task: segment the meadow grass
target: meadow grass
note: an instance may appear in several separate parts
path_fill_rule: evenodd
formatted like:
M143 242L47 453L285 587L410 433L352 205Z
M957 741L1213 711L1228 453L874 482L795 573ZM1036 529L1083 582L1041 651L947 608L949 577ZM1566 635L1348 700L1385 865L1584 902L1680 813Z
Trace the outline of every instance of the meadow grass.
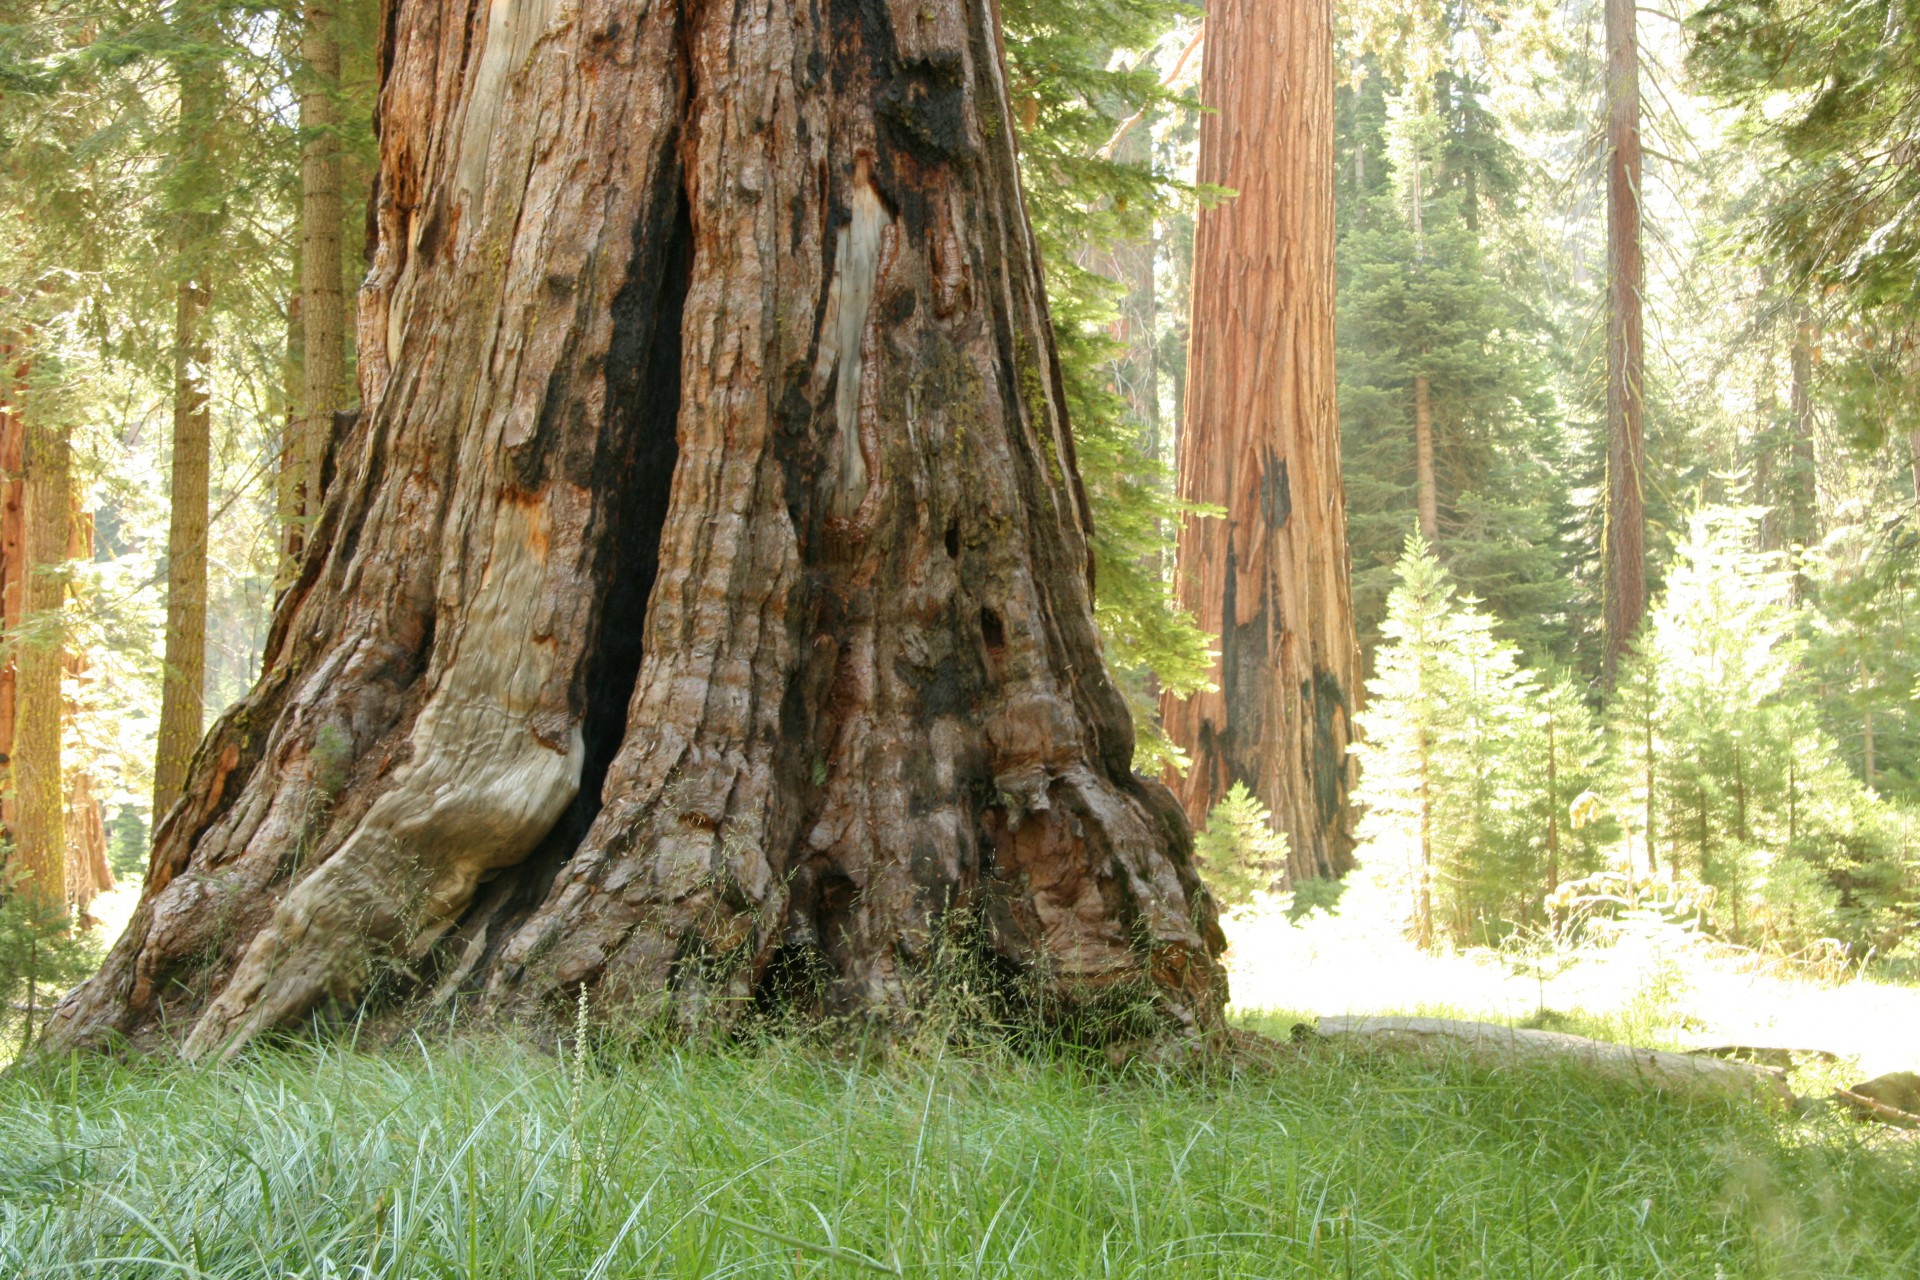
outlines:
M835 1054L787 1041L721 1051L667 1048L554 1056L509 1043L467 1041L363 1052L337 1045L257 1053L223 1069L93 1060L29 1064L0 1079L0 1276L225 1277L1081 1277L1920 1277L1920 1145L1827 1116L1799 1120L1743 1104L1686 1105L1554 1068L1489 1072L1454 1063L1347 1056L1324 1046L1239 1070L1112 1069L1003 1051Z

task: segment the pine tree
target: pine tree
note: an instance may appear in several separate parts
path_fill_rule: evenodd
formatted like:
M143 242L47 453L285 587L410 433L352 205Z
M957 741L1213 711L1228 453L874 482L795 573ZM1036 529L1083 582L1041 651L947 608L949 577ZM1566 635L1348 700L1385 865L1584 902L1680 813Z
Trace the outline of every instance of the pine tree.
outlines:
M1273 829L1271 814L1243 783L1235 783L1211 811L1205 828L1195 836L1195 853L1203 876L1219 904L1229 908L1248 904L1260 893L1277 887L1286 876L1288 847L1285 835Z
M1603 0L1608 52L1606 115L1608 241L1607 296L1607 456L1605 521L1604 670L1611 681L1640 628L1647 608L1647 552L1644 333L1645 270L1641 238L1643 185L1639 53L1636 0Z
M1350 497L1356 609L1364 642L1377 643L1383 607L1407 522L1420 512L1416 430L1422 400L1430 426L1437 538L1430 540L1462 588L1483 600L1531 655L1565 657L1571 588L1562 528L1569 520L1568 484L1557 470L1560 432L1538 318L1517 302L1524 291L1490 259L1487 224L1518 213L1511 205L1517 160L1466 76L1443 75L1422 115L1407 92L1393 94L1385 77L1374 73L1343 94L1339 365L1343 452ZM1416 157L1431 176L1423 183L1422 234L1415 236L1408 173Z
M1885 842L1882 813L1819 725L1813 691L1807 682L1799 613L1793 606L1793 573L1778 553L1759 551L1756 510L1718 508L1697 513L1668 573L1666 590L1651 618L1648 639L1659 694L1655 748L1661 785L1651 808L1672 871L1697 878L1717 891L1714 922L1737 941L1774 941L1793 946L1843 931L1862 938L1885 926L1900 892L1899 852Z
M1398 565L1365 716L1360 797L1367 807L1361 830L1368 856L1406 858L1412 935L1423 946L1496 942L1518 924L1542 918L1546 899L1563 876L1578 876L1598 865L1603 828L1573 830L1567 810L1598 778L1600 746L1593 717L1574 685L1563 676L1544 681L1520 664L1519 649L1496 634L1494 620L1472 599L1458 597L1449 574L1416 535Z

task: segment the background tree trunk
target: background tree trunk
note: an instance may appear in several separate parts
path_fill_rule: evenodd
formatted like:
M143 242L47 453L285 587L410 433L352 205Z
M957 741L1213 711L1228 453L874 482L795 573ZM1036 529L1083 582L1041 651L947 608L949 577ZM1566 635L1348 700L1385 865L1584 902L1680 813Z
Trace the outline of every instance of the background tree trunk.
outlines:
M1439 527L1434 453L1433 420L1430 381L1426 373L1416 374L1414 385L1415 466L1418 527L1423 538L1432 546L1438 547Z
M179 95L175 171L171 193L176 235L173 423L167 575L167 612L161 711L154 774L153 815L156 828L183 792L191 758L203 727L211 425L209 384L212 355L208 326L211 217L204 206L213 196L206 158L218 104L219 80L203 49L188 53L176 71ZM217 38L197 6L189 6L180 20L187 33L204 42Z
M108 855L103 806L94 793L94 779L83 765L66 767L66 901L79 909L85 919L93 899L115 886ZM94 552L95 525L92 515L82 507L80 494L71 484L66 558L74 563L90 560ZM83 680L90 666L86 650L68 647L62 653L64 674ZM62 714L71 720L77 709L63 701Z
M1642 159L1635 0L1605 0L1605 21L1608 52L1607 93L1608 231L1609 258L1607 376L1608 466L1605 528L1604 669L1609 685L1638 632L1647 608L1644 416L1643 291L1644 269L1641 238Z
M339 446L340 472L270 634L261 681L200 747L182 803L160 824L143 902L98 976L61 1003L47 1037L62 1048L184 1029L190 1056L227 1052L262 1031L360 1001L371 985L433 1003L465 994L491 1012L635 1008L689 1030L729 1025L760 1004L886 1017L910 1015L955 968L1013 1013L1106 1037L1216 1030L1224 992L1214 911L1191 866L1188 829L1171 794L1131 773L1132 726L1100 656L1091 610L1087 529L1035 253L1021 204L996 27L985 0L775 0L766 6L397 0L383 25L378 248L361 302L359 352L367 414Z
M1776 456L1779 451L1778 395L1776 330L1770 319L1765 325L1761 360L1755 388L1755 403L1758 423L1752 447L1753 469L1750 501L1764 508L1758 524L1759 547L1764 551L1779 551L1784 547L1785 537L1777 490L1780 466ZM1762 279L1770 288L1772 281L1771 272L1765 272Z
M25 422L16 398L24 375L14 344L0 339L0 631L9 641L0 653L0 830L11 841L16 810L12 759L15 751L16 701L16 660L10 640L20 623L25 600L27 552L24 504Z
M62 568L68 558L71 493L69 436L65 427L31 423L26 430L24 504L27 563L21 636L14 645L16 669L16 715L12 759L16 810L13 828L16 864L30 877L26 889L48 912L66 906L67 845L64 820L65 786L62 771L62 734L65 708L61 685L64 662L59 629L67 584Z
M1796 305L1793 315L1793 336L1790 352L1790 435L1782 496L1784 534L1788 546L1803 549L1817 546L1821 540L1813 401L1813 348L1816 337L1815 320L1804 300ZM1805 600L1810 589L1800 560L1794 560L1793 591L1796 600Z
M211 425L207 375L211 354L204 328L208 295L197 280L183 280L176 289L175 374L167 576L167 613L161 712L155 763L153 809L157 824L182 794L192 754L200 739L203 721Z
M299 305L301 394L285 463L288 472L284 579L290 579L321 503L324 463L346 384L343 282L343 204L339 130L340 52L331 0L311 0L305 7L301 50L304 78L301 91L302 183Z
M91 776L83 770L76 770L70 775L67 798L67 900L85 916L95 898L115 887L108 859L107 842L102 805L95 795Z
M1421 353L1422 367L1414 379L1415 486L1418 527L1424 540L1437 549L1439 538L1438 506L1433 433L1433 415L1430 377L1423 367L1431 352L1423 347ZM1410 161L1411 220L1415 246L1416 270L1424 272L1426 256L1423 167L1417 145Z
M1178 452L1182 497L1226 508L1226 519L1189 519L1179 535L1178 570L1181 604L1222 639L1217 691L1162 703L1167 732L1194 760L1177 787L1196 824L1235 781L1244 781L1272 811L1291 844L1291 879L1338 875L1351 865L1349 740L1358 687L1358 648L1352 616L1334 377L1333 69L1331 5L1222 0L1209 8L1203 86L1199 181L1233 189L1239 197L1198 214L1188 394Z

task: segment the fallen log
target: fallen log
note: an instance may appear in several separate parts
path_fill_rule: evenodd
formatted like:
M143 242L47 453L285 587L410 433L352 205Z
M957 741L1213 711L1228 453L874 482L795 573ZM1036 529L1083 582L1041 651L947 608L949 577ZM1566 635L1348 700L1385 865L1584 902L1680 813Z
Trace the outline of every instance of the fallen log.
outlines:
M1920 1116L1850 1089L1835 1089L1832 1097L1854 1113L1859 1119L1874 1121L1894 1127L1912 1130L1920 1130Z
M1460 1055L1476 1063L1494 1067L1550 1061L1573 1064L1599 1077L1625 1081L1680 1096L1759 1098L1791 1104L1794 1099L1783 1070L1741 1061L1639 1048L1562 1033L1515 1028L1489 1023L1406 1017L1322 1017L1314 1029L1302 1024L1295 1032L1391 1050Z
M1684 1051L1691 1056L1704 1056L1739 1061L1790 1070L1802 1060L1812 1060L1834 1065L1840 1061L1840 1056L1827 1050L1774 1046L1762 1046L1739 1044L1718 1044L1709 1046L1691 1048Z
M1834 1090L1834 1097L1863 1119L1869 1119L1904 1129L1920 1129L1920 1072L1892 1072L1848 1088Z

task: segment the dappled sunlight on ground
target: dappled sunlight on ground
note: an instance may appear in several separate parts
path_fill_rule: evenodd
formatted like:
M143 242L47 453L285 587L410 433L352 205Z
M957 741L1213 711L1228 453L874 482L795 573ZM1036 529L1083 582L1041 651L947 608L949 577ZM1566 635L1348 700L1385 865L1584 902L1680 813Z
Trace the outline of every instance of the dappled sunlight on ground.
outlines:
M128 877L121 880L115 888L97 896L89 906L88 912L97 923L95 934L103 950L109 949L125 929L140 899L142 880L138 877Z
M1590 1032L1633 1042L1684 1048L1729 1044L1823 1050L1854 1060L1865 1074L1920 1069L1920 989L1854 977L1832 983L1801 974L1796 966L1728 948L1669 926L1623 930L1607 943L1553 955L1538 963L1489 951L1425 956L1391 924L1404 914L1391 888L1358 871L1336 914L1290 925L1276 900L1236 914L1225 921L1234 1010L1245 1013L1270 1010L1319 1015L1395 1013L1471 1018Z

